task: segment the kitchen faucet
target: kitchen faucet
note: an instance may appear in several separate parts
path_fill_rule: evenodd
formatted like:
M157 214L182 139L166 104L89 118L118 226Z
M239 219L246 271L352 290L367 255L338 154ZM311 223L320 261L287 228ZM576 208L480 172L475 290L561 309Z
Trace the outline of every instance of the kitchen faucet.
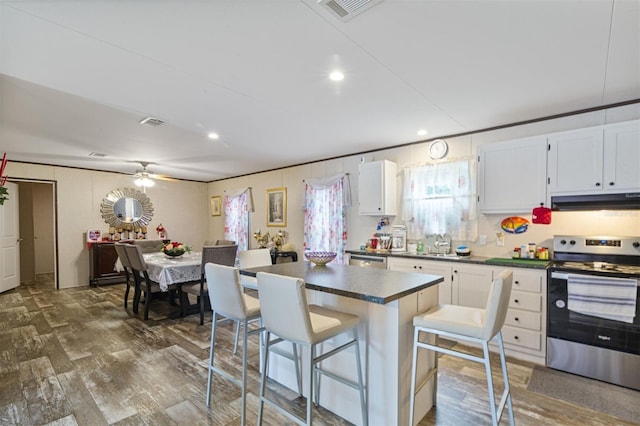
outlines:
M452 241L451 236L447 233L443 234L445 235L437 234L436 238L436 242L434 244L435 249L437 254L449 254L451 249Z

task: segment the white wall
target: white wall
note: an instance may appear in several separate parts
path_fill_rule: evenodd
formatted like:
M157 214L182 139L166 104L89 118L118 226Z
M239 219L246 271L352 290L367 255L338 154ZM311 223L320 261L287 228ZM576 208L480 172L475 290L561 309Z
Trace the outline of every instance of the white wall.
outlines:
M100 228L105 234L108 228L101 216L100 207L103 198L111 191L118 188L133 187L133 178L127 175L61 167L16 163L8 161L6 172L10 178L16 178L55 181L57 185L57 220L59 284L61 288L83 286L88 285L89 269L89 254L86 243L86 233L87 229ZM147 189L147 194L153 203L154 211L153 218L149 226L149 238L157 238L154 229L161 222L167 230L171 239L178 240L196 247L201 246L206 238L208 209L207 184L203 183L179 181L175 182L157 181L155 186Z
M358 199L358 164L362 156L365 161L390 160L398 163L398 173L401 178L403 166L429 163L427 152L428 142L400 148L392 148L372 153L325 161L232 179L213 182L208 185L209 196L224 195L224 191L244 187L252 187L256 211L250 215L251 232L259 229L273 233L281 228L266 228L266 192L268 188L287 187L287 241L293 242L300 255L303 247L303 216L301 208L303 188L303 179L310 177L327 177L342 173L350 173L353 204L347 211L349 236L348 245L349 249L356 249L368 239L375 230L379 217L360 216L357 211ZM478 235L487 235L487 245L481 247L474 242L466 242L475 254L483 256L510 257L513 247L532 242L542 246L550 246L551 238L556 234L640 235L640 211L610 211L606 212L553 212L552 225L530 225L528 231L519 235L506 234L504 247L496 246L496 233L501 231L500 223L507 215L480 215ZM543 134L630 120L640 118L640 106L636 105L590 113L487 132L447 139L450 148L447 158L476 156L478 145ZM224 216L209 219L209 239L224 238ZM401 195L402 179L398 179L398 194ZM251 239L251 249L256 247L255 240ZM391 217L392 223L400 223L398 219ZM531 220L530 215L519 215Z

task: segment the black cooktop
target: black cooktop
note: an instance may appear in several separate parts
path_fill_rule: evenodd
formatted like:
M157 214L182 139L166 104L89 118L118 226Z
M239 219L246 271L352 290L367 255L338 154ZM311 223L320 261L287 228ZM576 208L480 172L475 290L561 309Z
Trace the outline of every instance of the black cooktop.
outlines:
M556 260L552 264L550 268L555 271L572 272L587 272L601 276L640 278L640 265L616 264L612 263L595 261L591 262L561 261Z

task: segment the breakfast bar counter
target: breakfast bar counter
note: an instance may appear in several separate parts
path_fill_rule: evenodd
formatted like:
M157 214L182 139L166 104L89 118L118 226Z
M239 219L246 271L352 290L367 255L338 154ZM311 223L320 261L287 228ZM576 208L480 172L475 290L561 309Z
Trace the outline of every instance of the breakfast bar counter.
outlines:
M443 276L405 272L372 269L338 264L315 266L307 262L295 262L241 270L241 274L254 276L259 272L267 272L305 279L309 303L325 306L357 315L362 319L358 332L366 385L369 420L370 425L408 424L413 328L412 317L436 305L438 300L438 283L443 281ZM320 387L320 405L355 424L361 424L358 392L324 377ZM274 357L269 369L269 376L292 389L297 389L295 374L290 360ZM352 354L347 352L323 361L323 367L348 377L353 376L356 369ZM433 385L430 381L417 396L415 419L419 420L431 409ZM432 364L432 356L428 357L426 352L421 350L419 376L425 377ZM342 342L337 339L324 345L337 346ZM303 372L303 380L308 376L308 372Z

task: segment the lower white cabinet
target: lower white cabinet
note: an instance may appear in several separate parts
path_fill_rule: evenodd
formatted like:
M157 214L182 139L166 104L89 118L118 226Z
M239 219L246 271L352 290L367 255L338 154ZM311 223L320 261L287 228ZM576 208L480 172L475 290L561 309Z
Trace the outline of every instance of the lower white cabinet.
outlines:
M502 332L505 349L508 355L543 365L545 364L546 348L546 270L510 267L513 272L513 281L508 310ZM445 281L439 285L439 303L485 308L491 284L494 278L507 268L453 261L425 260L390 256L387 263L388 269L393 270L442 275Z
M513 279L512 290L509 303L509 307L502 332L505 348L509 354L515 357L540 364L545 364L546 345L546 270L519 268L513 268ZM503 269L494 269L494 276L500 273Z
M389 257L387 265L388 269L393 270L409 272L414 272L444 276L444 281L438 285L439 304L452 304L452 264L448 262L431 261L407 258Z
M492 280L493 280L493 271L492 267L483 265L459 263L453 263L453 270L452 297L452 303L456 305L481 308L485 308L487 301Z

